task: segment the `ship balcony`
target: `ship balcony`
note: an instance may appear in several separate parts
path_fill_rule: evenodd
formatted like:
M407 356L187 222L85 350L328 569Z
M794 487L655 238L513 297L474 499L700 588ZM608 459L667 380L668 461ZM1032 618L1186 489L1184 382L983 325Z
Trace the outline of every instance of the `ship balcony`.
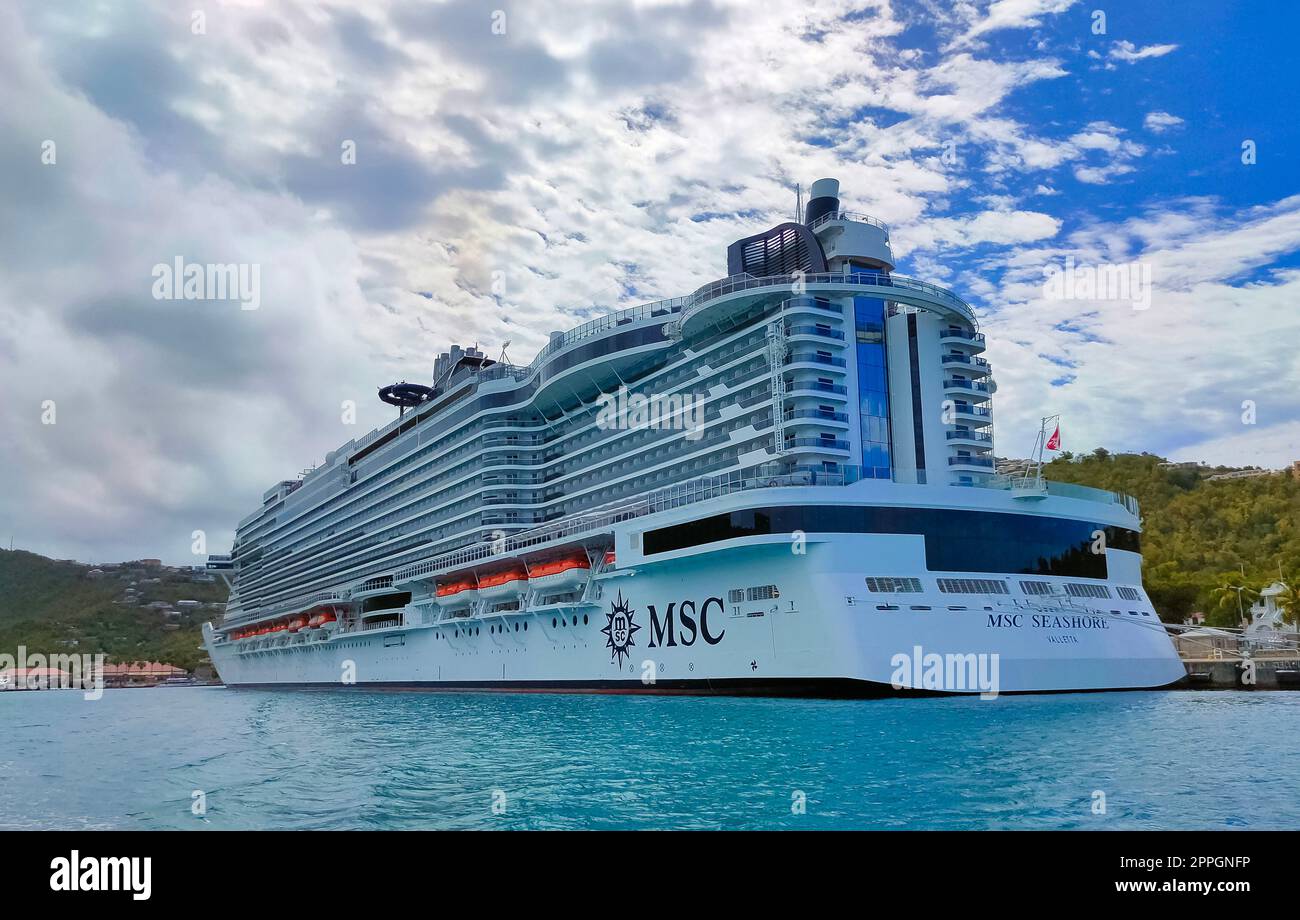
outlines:
M482 475L482 482L483 486L530 486L540 483L540 478L533 476L523 477L507 473L493 473Z
M487 447L533 448L544 445L542 439L524 437L524 438L507 435L489 435L482 438L482 446Z
M524 459L517 456L513 457L506 455L486 455L481 459L484 467L498 465L511 469L518 468L536 468L548 466L547 462L537 458Z
M809 342L819 344L842 345L845 339L845 333L825 325L809 325L799 324L788 327L786 331L788 339L792 342Z
M964 472L993 473L993 457L985 456L977 456L973 454L959 454L953 457L948 457L948 464L952 469Z
M799 408L785 412L784 417L786 425L824 425L847 430L849 422L849 417L847 413L813 408Z
M962 378L948 378L943 381L945 392L949 395L957 395L964 396L968 399L979 400L988 399L992 391L990 385L984 382Z
M535 503L536 499L532 493L522 495L517 494L495 495L484 495L481 500L481 505L527 505Z
M982 352L985 347L985 334L966 330L949 328L941 331L939 340L941 344L969 349L973 353Z
M533 515L517 515L494 513L484 513L481 519L481 524L486 525L527 526L543 523L543 518Z
M847 387L843 385L827 383L817 380L796 379L787 383L787 396L809 395L824 399L832 399L847 401Z
M828 320L837 321L842 317L843 309L841 305L826 298L800 296L781 302L781 312L788 315L799 314L806 314L815 322Z
M982 406L975 406L962 402L956 402L953 407L952 412L955 420L964 422L968 425L980 427L992 425L992 412L990 408Z
M545 422L532 422L522 421L517 418L507 418L505 419L487 419L480 423L482 428L486 430L505 430L513 432L523 431L543 433L549 429ZM521 435L507 435L519 437Z
M831 367L843 368L847 367L845 359L823 354L811 353L792 353L786 359L786 365L808 364Z
M986 448L992 448L993 438L990 433L972 430L968 428L957 428L946 433L947 440L955 446L970 446Z
M986 376L991 373L991 366L986 359L974 355L959 353L950 353L942 356L941 362L944 368L963 372L976 376Z
M959 454L948 458L948 465L956 470L984 472L994 472L994 459L989 456Z
M818 451L848 453L850 449L849 441L830 437L795 437L786 439L785 446L787 450L812 448Z

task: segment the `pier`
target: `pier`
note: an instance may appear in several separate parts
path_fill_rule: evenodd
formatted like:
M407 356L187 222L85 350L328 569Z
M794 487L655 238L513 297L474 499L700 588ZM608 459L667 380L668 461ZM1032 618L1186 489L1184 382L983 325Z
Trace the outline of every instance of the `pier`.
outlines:
M1187 689L1295 690L1300 688L1300 653L1293 651L1269 655L1262 655L1251 657L1183 658L1188 673L1184 685Z

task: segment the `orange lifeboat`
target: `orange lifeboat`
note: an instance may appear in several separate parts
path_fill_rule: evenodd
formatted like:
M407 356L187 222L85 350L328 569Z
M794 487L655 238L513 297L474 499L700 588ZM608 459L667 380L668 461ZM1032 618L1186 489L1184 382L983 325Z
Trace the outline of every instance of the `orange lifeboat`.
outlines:
M589 575L590 563L585 554L540 563L529 567L530 582L534 587L545 588L567 587L585 582Z
M299 615L289 620L287 627L288 632L292 633L296 633L307 626L309 618L304 615Z
M332 608L327 608L312 616L306 623L306 628L319 628L328 623L336 622L337 618Z
M485 598L505 597L528 590L529 575L526 569L521 565L501 571L482 576L478 580L479 594Z
M471 572L469 574L447 583L437 585L436 594L440 604L444 606L457 606L477 599L479 595L479 583Z

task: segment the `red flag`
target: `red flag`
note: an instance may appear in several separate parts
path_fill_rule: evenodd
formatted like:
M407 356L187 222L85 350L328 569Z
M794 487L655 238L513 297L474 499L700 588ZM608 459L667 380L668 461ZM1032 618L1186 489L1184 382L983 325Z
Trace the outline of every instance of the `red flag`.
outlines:
M1053 433L1047 441L1045 445L1046 449L1055 451L1060 449L1060 434L1059 423L1058 423Z

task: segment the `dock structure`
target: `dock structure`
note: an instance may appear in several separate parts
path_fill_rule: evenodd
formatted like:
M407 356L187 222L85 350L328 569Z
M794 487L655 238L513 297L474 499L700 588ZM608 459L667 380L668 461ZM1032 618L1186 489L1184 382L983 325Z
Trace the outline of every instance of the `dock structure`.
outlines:
M1276 690L1300 689L1300 653L1294 651L1277 655L1223 658L1184 658L1187 674L1185 686L1190 689L1221 689Z

